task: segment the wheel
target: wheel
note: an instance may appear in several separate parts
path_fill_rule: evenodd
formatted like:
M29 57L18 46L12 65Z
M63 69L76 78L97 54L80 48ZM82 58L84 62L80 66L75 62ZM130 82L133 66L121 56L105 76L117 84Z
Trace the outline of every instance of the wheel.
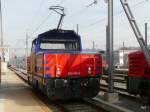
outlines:
M28 80L27 79L29 86L31 84L29 75L27 78Z
M55 91L55 89L53 85L53 81L52 83L51 81L47 83L46 88L46 94L49 99L54 99Z
M36 91L39 91L39 84L37 80L36 79L35 87Z
M32 86L35 91L39 91L39 86L38 81L34 79L32 83Z

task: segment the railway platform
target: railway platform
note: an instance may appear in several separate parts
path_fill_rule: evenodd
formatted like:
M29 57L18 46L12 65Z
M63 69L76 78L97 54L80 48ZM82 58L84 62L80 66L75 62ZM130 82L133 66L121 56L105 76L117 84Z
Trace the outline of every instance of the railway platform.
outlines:
M60 101L59 103L57 102L50 101L46 100L46 98L41 95L35 93L31 87L22 80L18 74L20 73L17 73L8 69L7 72L3 73L2 76L2 82L0 85L0 112L79 112L75 110L78 110L84 112L107 112L102 107L98 108L94 106L92 106L88 103L79 101L70 101L69 103L67 102Z
M41 103L31 91L30 87L25 83L13 72L9 70L6 70L8 71L4 73L6 74L2 74L2 82L0 86L0 112L47 112L42 109L45 108L46 106L44 107L44 104L41 104ZM47 111L48 112L52 111L50 110Z

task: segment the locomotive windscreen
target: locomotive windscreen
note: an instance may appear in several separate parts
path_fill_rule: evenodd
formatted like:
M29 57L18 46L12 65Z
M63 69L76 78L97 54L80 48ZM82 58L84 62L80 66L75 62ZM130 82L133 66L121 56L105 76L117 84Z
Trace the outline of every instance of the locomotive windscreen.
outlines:
M80 50L80 46L79 42L73 41L44 41L46 42L42 41L40 45L40 49L47 50L78 50L76 51Z

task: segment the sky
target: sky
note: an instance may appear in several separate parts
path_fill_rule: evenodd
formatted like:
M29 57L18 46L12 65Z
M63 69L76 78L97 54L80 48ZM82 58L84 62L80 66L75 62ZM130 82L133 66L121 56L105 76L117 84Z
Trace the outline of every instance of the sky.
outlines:
M82 39L83 48L92 48L93 40L95 43L97 48L101 49L105 49L106 45L106 35L107 15L107 3L103 2L106 0L96 0L99 2L89 7L86 7L95 0L1 0L2 2L3 25L4 36L4 40L5 44L9 46L15 48L24 48L25 44L26 34L28 34L29 38L29 43L31 43L32 39L36 37L40 33L47 31L56 27L60 16L57 14L49 10L49 7L59 5L64 7L66 16L65 15L64 21L62 27L64 29L71 29L76 30L77 23L79 26L79 33ZM116 49L122 46L123 41L125 42L125 46L139 46L131 28L124 13L119 0L114 0L114 48ZM135 17L137 21L142 34L144 34L144 22L150 23L150 0L128 0ZM147 34L150 36L150 33ZM150 42L150 39L147 40Z

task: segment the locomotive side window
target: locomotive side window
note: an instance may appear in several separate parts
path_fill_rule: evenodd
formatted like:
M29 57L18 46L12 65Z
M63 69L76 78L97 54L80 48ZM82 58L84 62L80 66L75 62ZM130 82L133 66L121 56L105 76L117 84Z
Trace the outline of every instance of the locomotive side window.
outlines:
M65 48L68 50L79 50L80 46L79 48L79 43L77 42L73 42L71 43L67 43L65 44Z

